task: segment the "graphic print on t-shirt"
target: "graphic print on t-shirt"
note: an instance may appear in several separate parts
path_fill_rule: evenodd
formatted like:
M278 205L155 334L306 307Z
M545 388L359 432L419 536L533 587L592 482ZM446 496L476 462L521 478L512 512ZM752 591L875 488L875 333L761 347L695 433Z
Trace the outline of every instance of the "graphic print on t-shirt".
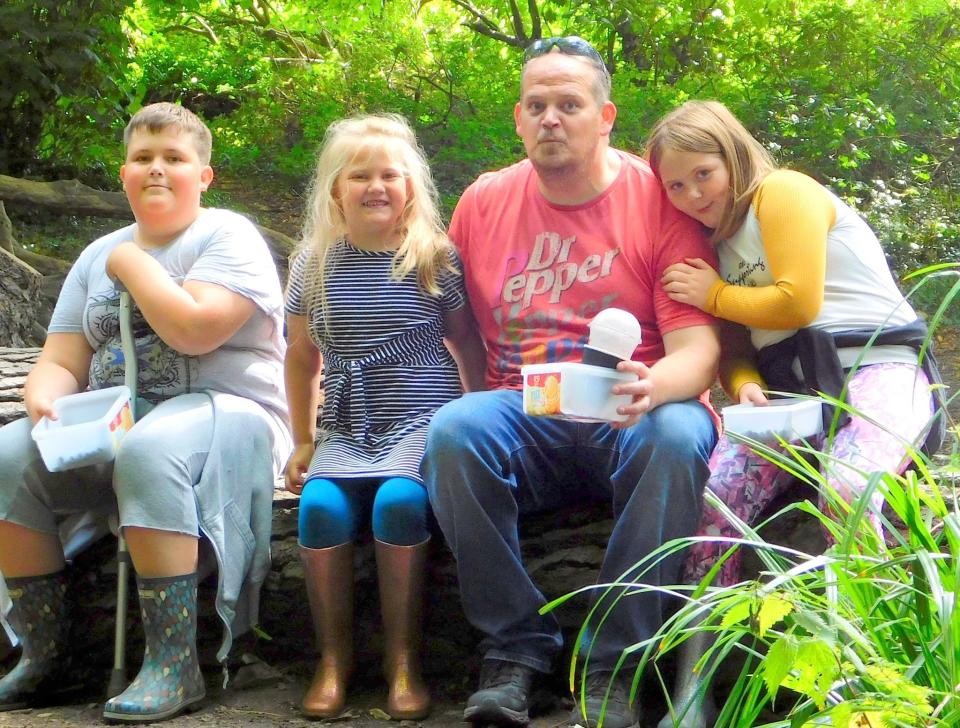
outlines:
M131 302L131 322L138 367L138 395L153 403L191 391L191 384L196 378L197 359L178 352L165 343L150 327L135 304ZM125 360L120 336L119 319L119 292L114 292L90 298L85 314L85 327L97 344L90 367L89 382L92 388L102 388L124 384Z
M526 364L577 359L586 341L585 326L599 310L612 306L620 294L604 285L602 280L610 276L619 258L620 248L594 244L592 253L574 236L564 237L556 232L547 231L536 235L525 261L514 254L505 261L499 287L499 299L491 313L499 328L497 369L504 371Z
M757 272L766 272L767 266L765 259L762 256L751 262L742 259L738 264L736 272L730 272L725 275L725 280L732 285L754 287L758 285L754 277Z

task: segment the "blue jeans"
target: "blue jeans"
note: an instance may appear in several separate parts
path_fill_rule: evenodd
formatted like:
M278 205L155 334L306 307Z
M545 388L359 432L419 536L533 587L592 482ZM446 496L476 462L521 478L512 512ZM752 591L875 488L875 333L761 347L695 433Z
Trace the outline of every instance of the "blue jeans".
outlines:
M589 499L611 500L615 521L600 572L600 583L612 582L665 541L693 534L699 521L702 491L708 476L708 459L716 440L716 431L708 411L697 400L663 405L649 413L631 428L616 430L605 424L585 424L524 415L520 391L503 390L468 394L438 409L431 424L423 466L424 478L436 518L456 559L461 596L467 619L486 636L480 647L485 657L520 663L548 673L563 641L554 615L537 613L546 602L522 564L517 527L519 516ZM651 636L663 621L663 599L657 592L633 593L622 600L593 637L590 663L594 669L612 669L624 648ZM641 578L644 583L656 585L677 583L683 554L664 559Z

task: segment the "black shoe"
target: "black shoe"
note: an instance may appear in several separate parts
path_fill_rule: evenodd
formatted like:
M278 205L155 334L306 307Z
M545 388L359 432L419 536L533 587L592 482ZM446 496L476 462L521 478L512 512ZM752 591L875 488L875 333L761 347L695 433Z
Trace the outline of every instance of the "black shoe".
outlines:
M632 679L629 671L620 671L615 676L610 671L596 671L588 674L586 678L585 699L582 705L578 700L570 716L570 726L576 725L588 728L639 728L639 706L631 706L629 699ZM601 720L601 710L605 711Z
M479 724L493 724L499 726L525 726L529 723L528 702L528 695L535 671L530 667L517 663L494 659L485 659L482 664L479 689L469 697L463 716L464 720Z

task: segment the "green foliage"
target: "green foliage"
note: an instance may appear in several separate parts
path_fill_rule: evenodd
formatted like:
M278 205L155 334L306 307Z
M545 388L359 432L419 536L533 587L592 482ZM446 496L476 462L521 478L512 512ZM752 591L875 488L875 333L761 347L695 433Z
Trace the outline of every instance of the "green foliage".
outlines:
M615 144L639 152L649 126L663 113L688 98L717 98L728 104L784 164L810 173L856 206L878 231L897 273L960 255L960 148L960 4L953 0L658 0L514 1L406 0L361 4L339 0L188 0L174 4L160 0L12 0L0 8L0 172L79 176L112 184L119 164L119 135L129 115L144 103L171 99L194 109L212 126L216 167L231 176L283 175L302 180L310 175L315 151L329 122L348 113L384 110L400 112L412 119L430 156L447 210L478 172L507 164L523 155L511 121L519 80L521 50L532 38L577 33L594 42L611 68L618 109Z
M125 224L116 220L101 217L69 216L51 216L47 214L15 209L8 209L9 216L17 233L17 242L29 251L72 262L89 243Z
M907 449L913 466L906 474L864 473L865 491L848 504L822 474L848 467L830 455L829 442L821 451L808 445L779 442L779 449L754 441L746 441L758 453L814 488L827 505L821 508L808 500L790 505L755 527L743 523L710 491L704 500L722 512L743 536L722 541L733 548L755 549L763 567L758 577L726 588L711 585L716 568L697 585L673 587L687 602L655 635L625 652L640 658L637 675L652 665L667 692L670 688L660 673L660 659L694 635L705 631L715 638L695 669L711 681L719 665L735 660L743 666L717 718L717 728L812 726L924 726L947 728L960 724L960 608L960 520L956 512L958 493L954 483L939 478L921 453ZM691 538L668 542L605 589L583 628L574 651L575 661L586 633L602 629L605 616L622 596L645 590L644 573L691 542ZM832 545L817 556L763 540L756 531L798 509L819 522L830 534ZM931 317L933 329L960 297L955 264L941 264L913 274L921 285L951 273L952 284ZM875 491L883 494L886 508L876 511L870 500ZM952 439L953 458L960 449L960 433L954 425ZM871 517L882 523L886 539L872 526ZM568 600L569 595L544 607L549 610ZM855 415L847 405L834 403Z
M7 2L0 6L0 173L22 175L43 169L66 170L75 174L88 165L100 172L98 154L105 130L118 115L122 98L119 59L126 47L119 21L128 3L123 0L33 0L29 2ZM82 149L86 142L95 145L92 155Z

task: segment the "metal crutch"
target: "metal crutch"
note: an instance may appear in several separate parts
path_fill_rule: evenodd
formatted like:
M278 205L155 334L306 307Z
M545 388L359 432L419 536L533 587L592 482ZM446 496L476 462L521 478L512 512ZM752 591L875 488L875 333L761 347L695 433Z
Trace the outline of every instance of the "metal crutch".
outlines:
M131 562L125 538L118 522L117 535L117 585L114 654L114 661L107 690L108 699L120 694L127 686L125 663L126 637L126 625L129 573ZM131 392L130 409L133 420L136 421L136 405L138 389L136 351L131 322L131 301L129 292L121 289L119 303L119 323L121 343L124 359L124 382Z

